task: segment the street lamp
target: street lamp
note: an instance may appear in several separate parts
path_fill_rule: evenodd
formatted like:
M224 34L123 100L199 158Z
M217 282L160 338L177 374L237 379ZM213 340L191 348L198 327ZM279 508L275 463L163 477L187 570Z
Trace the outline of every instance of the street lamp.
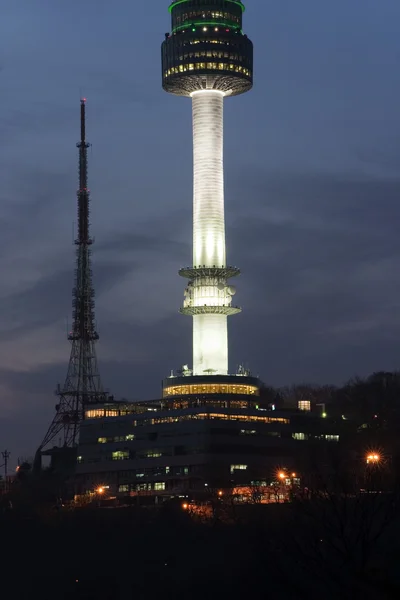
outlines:
M377 464L380 462L381 458L380 454L375 452L371 452L373 453L368 453L366 457L366 463L369 464Z

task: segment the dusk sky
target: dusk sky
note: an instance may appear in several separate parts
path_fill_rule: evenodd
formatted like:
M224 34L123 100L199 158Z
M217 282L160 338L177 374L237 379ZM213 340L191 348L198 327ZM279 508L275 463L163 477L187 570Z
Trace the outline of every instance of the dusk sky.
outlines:
M119 399L158 398L162 378L191 359L191 318L179 316L185 282L176 272L191 261L192 156L190 100L167 95L161 88L160 45L170 27L168 0L137 2L125 0L17 0L1 8L0 91L0 449L9 448L14 464L18 456L32 456L54 416L55 384L64 382L71 350L66 335L71 313L74 264L73 223L76 219L77 155L80 95L87 96L87 138L93 145L89 152L94 279L99 340L98 357L103 382ZM275 1L247 0L243 28L255 44L254 90L225 102L225 194L228 262L241 268L236 298L244 313L229 320L231 372L242 362L269 384L284 385L296 382L341 383L352 376L400 367L400 171L400 70L400 0L291 0Z

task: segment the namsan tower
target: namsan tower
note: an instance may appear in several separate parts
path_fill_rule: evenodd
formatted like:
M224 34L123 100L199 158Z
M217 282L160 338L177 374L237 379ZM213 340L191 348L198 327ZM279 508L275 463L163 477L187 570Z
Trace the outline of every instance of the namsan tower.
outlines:
M190 97L192 101L194 178L193 185L193 266L182 269L178 273L189 281L185 289L183 306L180 312L193 317L193 370L186 370L186 374L197 376L228 376L228 342L227 317L241 311L232 301L236 290L228 280L240 273L236 267L227 266L226 257L224 203L223 142L223 107L225 98L244 93L251 89L253 76L253 44L242 31L242 16L245 8L240 0L174 0L169 8L172 22L171 33L166 33L162 48L162 80L164 90L175 95Z

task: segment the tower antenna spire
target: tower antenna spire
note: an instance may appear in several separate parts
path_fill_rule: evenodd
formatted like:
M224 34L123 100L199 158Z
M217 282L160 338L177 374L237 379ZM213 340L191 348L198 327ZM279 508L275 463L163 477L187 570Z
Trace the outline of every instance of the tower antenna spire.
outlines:
M59 402L56 406L56 413L37 453L42 454L45 449L61 435L63 447L76 447L78 443L80 424L85 415L85 408L89 405L106 402L108 398L102 386L98 369L95 344L99 337L95 327L95 307L91 263L91 246L93 241L90 235L90 224L89 217L90 195L88 187L88 168L87 153L90 146L86 139L86 97L80 99L80 141L76 144L79 151L79 188L77 192L77 236L74 242L76 246L76 263L72 305L73 311L72 327L68 334L68 338L71 342L71 352L66 379L63 388L59 384L56 393L59 397Z

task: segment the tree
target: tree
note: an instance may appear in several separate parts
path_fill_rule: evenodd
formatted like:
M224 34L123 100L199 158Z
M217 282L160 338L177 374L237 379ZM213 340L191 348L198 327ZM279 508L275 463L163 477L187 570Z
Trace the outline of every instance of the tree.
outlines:
M296 556L297 563L300 569L311 574L342 598L385 598L390 596L383 595L382 590L385 581L389 583L393 574L388 573L386 566L398 552L398 533L400 526L400 488L397 476L391 469L383 470L379 479L381 489L376 489L376 483L366 465L351 473L343 464L335 466L333 477L326 478L320 473L316 473L313 479L315 485L299 491L293 499L291 533L286 542L286 551L292 558Z

